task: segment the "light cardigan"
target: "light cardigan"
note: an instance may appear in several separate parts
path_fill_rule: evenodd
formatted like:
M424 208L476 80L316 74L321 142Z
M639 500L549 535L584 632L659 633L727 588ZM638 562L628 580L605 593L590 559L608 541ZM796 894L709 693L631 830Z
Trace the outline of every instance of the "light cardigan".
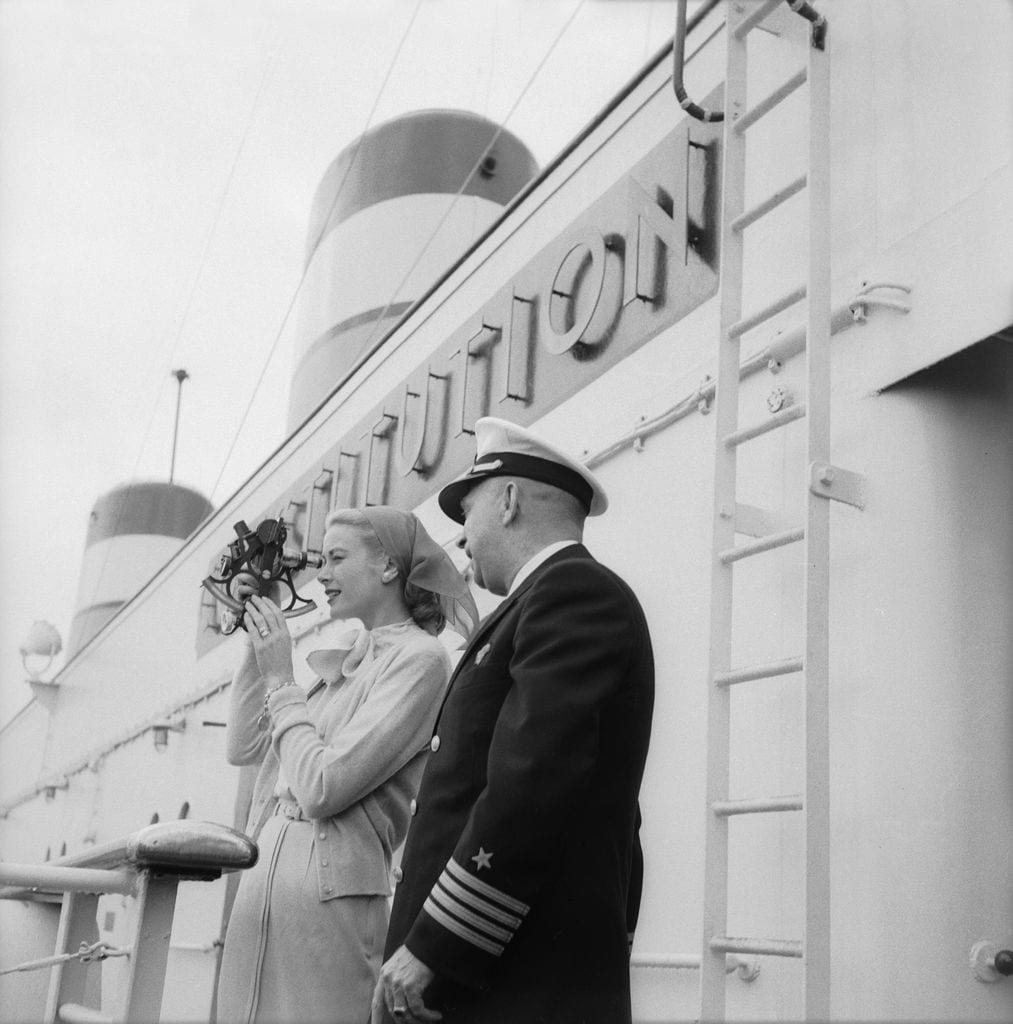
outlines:
M450 675L450 662L442 643L410 621L362 632L343 666L306 691L294 684L275 689L268 701L271 729L261 731L256 723L264 708L265 685L250 649L232 681L226 755L232 765L262 764L255 783L247 831L253 839L276 808L279 767L283 770L284 782L305 817L315 822L313 848L320 900L346 895L390 894L391 855L405 837L410 817L408 805L418 790L436 715Z

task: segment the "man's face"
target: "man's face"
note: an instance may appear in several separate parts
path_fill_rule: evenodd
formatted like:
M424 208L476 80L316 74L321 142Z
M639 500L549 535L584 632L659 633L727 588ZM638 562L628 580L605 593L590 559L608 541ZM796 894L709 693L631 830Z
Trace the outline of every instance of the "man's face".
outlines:
M503 579L503 565L506 534L502 521L502 511L500 499L503 488L502 478L491 478L475 485L467 493L460 504L465 517L463 535L465 551L471 561L475 582L480 586L497 595L504 595L509 587Z

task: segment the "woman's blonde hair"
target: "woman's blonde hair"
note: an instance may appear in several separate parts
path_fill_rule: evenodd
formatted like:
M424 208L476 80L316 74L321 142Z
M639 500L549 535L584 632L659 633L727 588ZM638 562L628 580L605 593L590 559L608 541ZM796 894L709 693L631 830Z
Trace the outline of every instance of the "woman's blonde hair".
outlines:
M446 619L437 594L419 587L402 578L399 580L403 597L414 622L429 633L436 635L442 632L446 624ZM337 510L329 514L325 522L325 529L338 525L350 526L357 529L366 541L373 546L378 555L393 558L392 553L385 551L371 524L361 510L351 508Z

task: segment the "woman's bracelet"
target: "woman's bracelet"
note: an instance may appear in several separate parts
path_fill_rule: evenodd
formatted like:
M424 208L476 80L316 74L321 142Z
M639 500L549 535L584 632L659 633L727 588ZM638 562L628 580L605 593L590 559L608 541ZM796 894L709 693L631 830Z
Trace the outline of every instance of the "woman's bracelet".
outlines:
M271 724L271 718L269 708L269 700L273 693L285 687L297 685L293 680L287 680L267 689L264 696L263 709L257 721L257 726L260 731L265 731L269 729Z

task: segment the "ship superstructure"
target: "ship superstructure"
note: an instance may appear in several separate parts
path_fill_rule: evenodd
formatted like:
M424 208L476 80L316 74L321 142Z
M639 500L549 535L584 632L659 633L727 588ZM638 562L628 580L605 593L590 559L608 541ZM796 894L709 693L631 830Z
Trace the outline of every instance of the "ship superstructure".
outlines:
M0 833L4 861L43 862L46 849L79 858L158 817L240 826L248 780L225 765L222 727L236 649L212 597L197 588L238 522L283 513L295 548L317 551L329 508L383 502L414 509L453 553L457 529L435 508L435 491L470 463L474 419L490 413L535 426L548 440L582 453L611 494L610 514L588 522L587 546L630 581L648 613L659 671L655 726L642 797L646 887L632 961L635 1019L1006 1020L1003 950L1010 950L1010 668L1013 326L1011 8L850 0L807 5L767 2L703 5L686 39L685 100L725 118L699 120L679 105L670 53L658 55L560 156L537 174L522 143L487 128L440 188L365 180L362 204L332 217L326 177L311 221L333 246L311 246L302 349L293 383L292 434L65 665L50 707L38 701L4 730ZM375 238L397 248L403 205L421 196L419 224L435 224L449 195L472 195L490 227L452 263L437 255L398 307L389 294L415 270L405 255L383 289L339 291L355 275L347 254ZM163 1018L207 1020L230 885L225 879L181 884L168 952ZM123 945L131 896L113 892L101 900L93 938ZM324 646L341 627L322 611L291 620L299 654ZM494 193L508 167L516 185Z

